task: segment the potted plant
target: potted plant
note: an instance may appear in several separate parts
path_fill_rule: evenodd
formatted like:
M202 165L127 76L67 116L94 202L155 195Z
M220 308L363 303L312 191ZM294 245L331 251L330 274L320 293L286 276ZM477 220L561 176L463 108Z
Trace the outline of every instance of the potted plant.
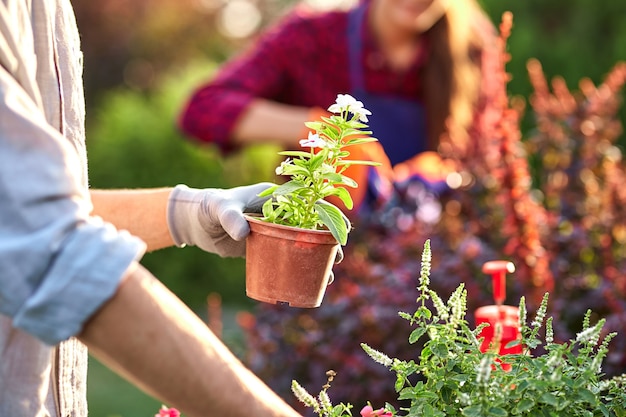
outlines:
M347 216L334 204L328 201L329 197L338 198L348 210L353 208L353 200L345 187L359 187L355 180L345 175L344 171L351 165L379 165L375 162L350 159L350 152L346 148L376 141L366 129L369 111L363 107L363 103L347 94L339 94L335 103L328 108L331 116L304 123L310 130L308 138L301 140L300 145L307 150L286 150L278 153L287 157L276 169L276 174L291 177L285 183L268 188L260 196L270 197L263 206L262 217L247 216L251 231L246 243L246 290L248 297L270 303L282 303L297 307L318 307L321 303L339 247L346 244L351 225Z
M412 314L401 312L400 316L416 326L407 339L412 344L423 338L427 339L422 349L413 360L401 360L389 357L365 344L360 345L372 359L396 373L395 390L408 405L397 409L388 403L377 411L368 403L361 411L362 417L421 416L481 416L591 416L619 417L626 416L626 375L603 379L601 365L608 352L609 342L615 337L615 333L603 334L604 318L591 324L591 310L585 315L580 333L567 343L554 343L552 318L547 318L548 298L547 292L532 321L528 324L524 297L519 302L519 323L521 338L508 344L522 346L521 353L500 355L498 342L486 352L481 351L481 332L487 324L471 329L465 318L467 294L462 283L445 302L435 291L429 288L429 280L431 256L430 242L426 241L423 252L416 311ZM351 417L351 404L332 405L327 391L335 373L331 373L328 382L317 397L313 397L297 381L292 381L292 389L297 398L322 417ZM502 368L501 363L507 363L510 367Z

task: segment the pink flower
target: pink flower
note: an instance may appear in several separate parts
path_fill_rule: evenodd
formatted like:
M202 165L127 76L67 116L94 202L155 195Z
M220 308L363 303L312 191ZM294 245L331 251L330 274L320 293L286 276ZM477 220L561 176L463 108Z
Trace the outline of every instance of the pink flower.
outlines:
M163 405L159 411L159 413L154 415L156 416L154 417L180 417L180 412L175 408L169 408L164 405Z
M315 134L311 132L309 132L308 137L308 139L302 139L299 143L301 147L305 147L322 148L327 146L327 143L317 134Z
M362 417L391 417L393 416L392 412L388 411L383 408L377 409L379 410L374 410L372 406L368 404L369 405L364 406L360 412L360 413Z

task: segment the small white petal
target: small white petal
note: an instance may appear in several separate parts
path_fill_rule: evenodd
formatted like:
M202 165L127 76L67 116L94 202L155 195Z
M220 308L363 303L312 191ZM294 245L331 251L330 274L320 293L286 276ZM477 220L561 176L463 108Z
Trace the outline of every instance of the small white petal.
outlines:
M354 105L357 101L355 98L348 94L338 94L336 101L336 102L340 107L345 108L349 106Z
M299 141L300 146L303 147L317 147L322 148L327 146L326 142L322 139L320 138L318 134L316 134L309 132L309 134L308 139L303 139Z
M356 112L360 112L358 111L364 108L362 107L364 107L362 102L357 100L353 100L355 101L350 104L351 111Z
M342 110L340 105L335 103L330 106L329 105L328 111L334 113L341 113Z
M284 174L284 167L291 164L291 158L288 158L282 162L281 163L275 170L276 175L280 175Z

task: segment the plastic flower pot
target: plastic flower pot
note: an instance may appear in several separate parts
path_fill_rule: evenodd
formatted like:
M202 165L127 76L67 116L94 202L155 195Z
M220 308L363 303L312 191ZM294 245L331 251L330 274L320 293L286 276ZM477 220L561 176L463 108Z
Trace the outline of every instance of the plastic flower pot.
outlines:
M251 228L246 243L246 293L249 298L272 304L286 304L293 307L310 308L319 307L323 299L338 248L338 242L329 231L304 229L265 222L252 215L245 215Z

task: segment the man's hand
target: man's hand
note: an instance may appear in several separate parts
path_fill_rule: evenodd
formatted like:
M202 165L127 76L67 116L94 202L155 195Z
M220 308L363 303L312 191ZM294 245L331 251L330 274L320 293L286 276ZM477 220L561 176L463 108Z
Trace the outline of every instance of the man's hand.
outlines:
M167 219L170 232L174 241L177 246L194 245L208 252L214 253L224 257L238 257L245 256L245 239L249 232L249 226L242 213L260 213L263 204L269 197L259 198L258 194L274 184L270 183L260 183L255 185L237 187L230 189L198 189L190 188L184 185L178 185L171 193L168 200Z

